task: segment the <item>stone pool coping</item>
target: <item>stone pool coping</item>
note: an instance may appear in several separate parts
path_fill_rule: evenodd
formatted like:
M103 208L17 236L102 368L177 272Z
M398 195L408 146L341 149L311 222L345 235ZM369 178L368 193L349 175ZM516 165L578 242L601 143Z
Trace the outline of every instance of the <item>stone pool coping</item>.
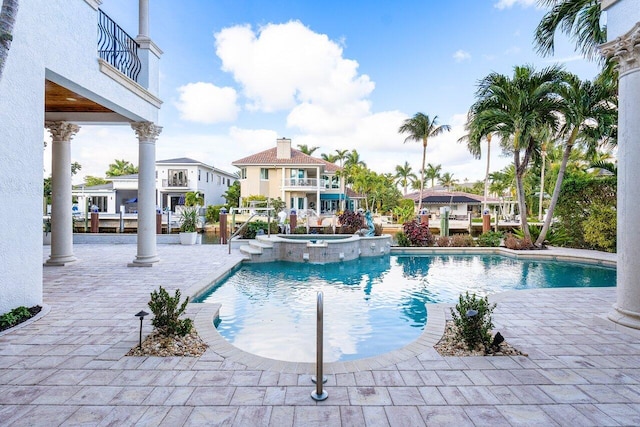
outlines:
M218 315L221 304L199 303L191 303L192 308L197 311L194 317L194 325L200 336L215 352L231 361L243 364L249 368L296 374L313 374L315 370L315 362L291 362L267 358L239 349L226 340L212 324ZM414 341L396 350L371 357L348 361L326 362L323 369L325 374L337 374L379 369L386 366L403 362L424 352L435 345L443 337L446 321L446 312L453 304L444 303L426 304L428 317L423 333ZM558 248L550 248L545 250L523 251L515 251L500 247L496 248L441 248L433 247L417 248L391 247L391 255L501 255L518 259L530 259L594 264L609 267L616 267L617 255L595 251ZM221 279L243 262L241 260L222 271L218 271L210 278L201 281L188 289L187 295L198 296L213 283ZM491 301L499 301L505 295L516 291L507 291L490 296Z

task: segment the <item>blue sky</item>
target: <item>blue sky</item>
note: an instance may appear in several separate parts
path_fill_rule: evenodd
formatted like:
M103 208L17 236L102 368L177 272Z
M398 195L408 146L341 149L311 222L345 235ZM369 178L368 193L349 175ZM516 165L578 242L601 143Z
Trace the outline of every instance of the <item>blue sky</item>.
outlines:
M421 144L407 141L397 131L403 120L418 112L439 116L440 123L452 125L452 131L429 142L427 162L438 164L461 181L483 179L485 160L474 160L457 140L462 135L466 112L473 102L477 81L493 71L510 75L514 65L534 64L538 69L559 61L582 78L594 78L598 66L581 59L562 35L557 38L556 56L544 59L535 53L532 42L534 30L544 13L533 0L365 1L333 1L151 0L150 5L150 36L162 50L160 95L164 102L159 123L164 128L157 143L157 159L188 156L232 173L231 161L274 146L276 137L291 137L295 148L299 144L320 147L315 154L334 152L338 149L356 149L369 167L378 172L391 172L406 160L417 173L420 166ZM72 142L72 158L84 166L74 182L86 175L102 176L113 158L124 158L137 164L137 140L128 127L84 127ZM137 35L137 2L129 0L104 0L101 8L133 36ZM499 170L511 161L493 150L491 170ZM98 153L92 141L109 141L108 148Z

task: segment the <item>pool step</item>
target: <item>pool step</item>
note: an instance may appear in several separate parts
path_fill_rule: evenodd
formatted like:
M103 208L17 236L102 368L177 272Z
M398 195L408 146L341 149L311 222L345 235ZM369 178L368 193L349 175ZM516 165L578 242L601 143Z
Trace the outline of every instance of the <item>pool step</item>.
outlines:
M248 256L251 261L268 261L272 260L273 256L272 251L268 251L268 255L265 254L265 250L273 249L273 245L269 242L262 241L256 240L251 240L247 244L240 247L240 252Z

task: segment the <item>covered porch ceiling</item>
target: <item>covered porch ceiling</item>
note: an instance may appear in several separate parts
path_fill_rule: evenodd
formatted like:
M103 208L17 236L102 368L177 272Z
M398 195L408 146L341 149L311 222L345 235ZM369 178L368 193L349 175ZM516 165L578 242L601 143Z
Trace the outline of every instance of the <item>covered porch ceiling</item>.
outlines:
M94 123L98 124L119 123L127 123L132 121L121 115L93 100L59 84L47 79L45 82L45 121L65 121L79 123Z

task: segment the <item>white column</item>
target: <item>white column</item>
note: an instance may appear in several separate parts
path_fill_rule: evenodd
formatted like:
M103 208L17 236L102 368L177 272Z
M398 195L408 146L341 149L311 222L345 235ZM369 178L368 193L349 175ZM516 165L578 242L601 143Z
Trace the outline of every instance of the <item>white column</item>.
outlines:
M131 125L134 130L139 141L139 148L138 197L137 244L137 256L129 266L150 266L159 261L156 245L156 212L155 143L163 127L158 126L151 122L138 122Z
M149 5L148 0L139 0L139 33L138 38L149 38Z
M72 193L71 170L71 139L79 130L79 126L68 122L59 121L44 123L52 137L52 201L51 224L51 254L45 265L63 266L77 260L73 253Z
M637 245L640 238L640 173L640 146L638 142L640 134L640 22L636 22L632 29L619 37L602 45L601 50L604 55L612 58L618 63L619 79L618 154L617 239L617 301L612 312L608 314L609 319L624 326L640 329L640 259L637 255Z

